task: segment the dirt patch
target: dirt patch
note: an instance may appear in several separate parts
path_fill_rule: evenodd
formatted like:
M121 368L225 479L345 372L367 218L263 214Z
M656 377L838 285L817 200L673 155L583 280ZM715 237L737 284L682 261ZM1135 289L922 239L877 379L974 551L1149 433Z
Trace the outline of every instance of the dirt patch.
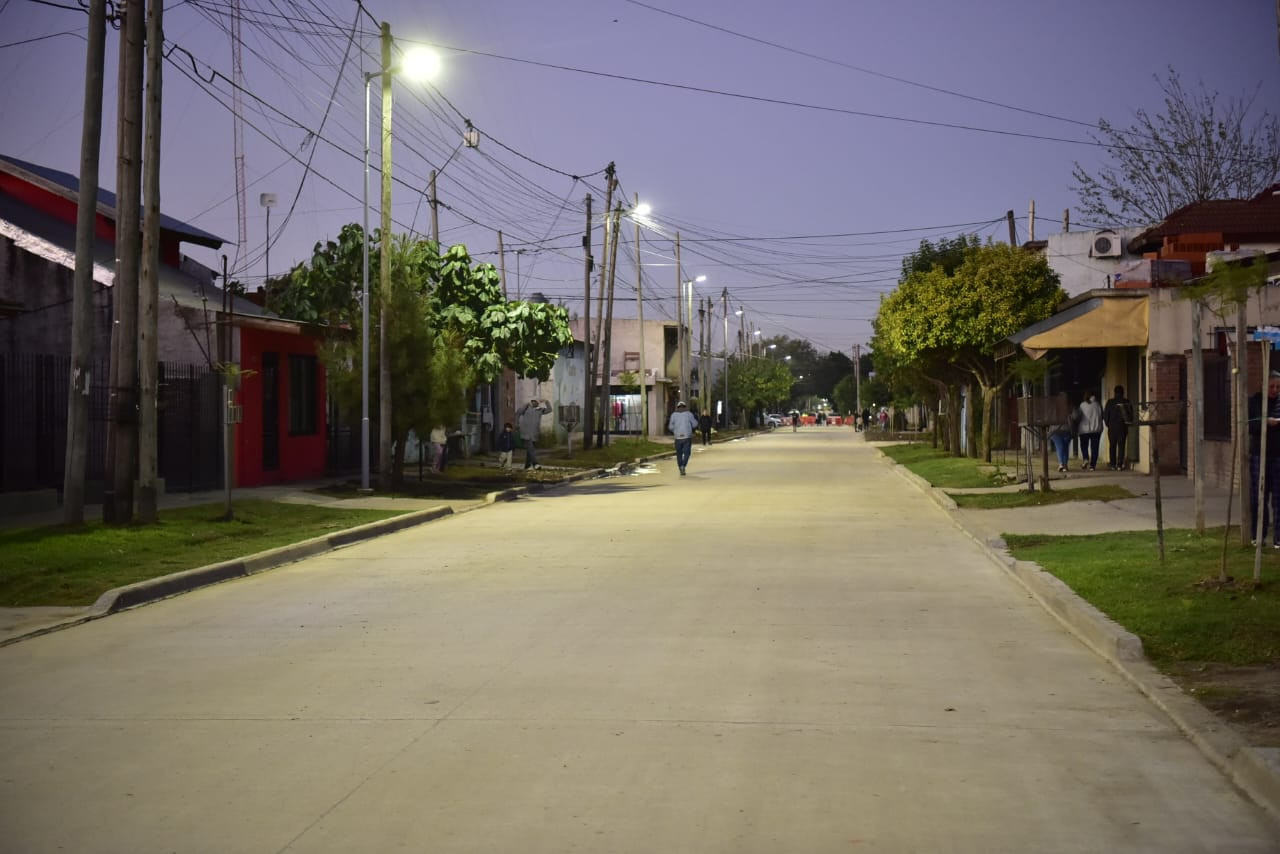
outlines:
M1255 667L1235 667L1221 664L1197 662L1182 662L1162 667L1163 671L1185 691L1240 733L1254 747L1280 747L1280 664Z

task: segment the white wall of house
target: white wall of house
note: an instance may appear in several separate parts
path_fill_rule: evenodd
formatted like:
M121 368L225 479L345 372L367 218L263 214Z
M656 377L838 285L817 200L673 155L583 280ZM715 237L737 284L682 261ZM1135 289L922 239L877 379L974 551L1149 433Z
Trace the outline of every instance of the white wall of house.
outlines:
M1099 257L1093 250L1095 239L1102 233L1118 236L1122 247L1127 250L1129 240L1145 229L1136 227L1128 227L1103 231L1087 230L1068 232L1051 235L1047 238L1044 253L1051 269L1059 275L1062 286L1070 296L1076 296L1090 290L1109 287L1118 271L1139 258L1126 252L1118 257Z

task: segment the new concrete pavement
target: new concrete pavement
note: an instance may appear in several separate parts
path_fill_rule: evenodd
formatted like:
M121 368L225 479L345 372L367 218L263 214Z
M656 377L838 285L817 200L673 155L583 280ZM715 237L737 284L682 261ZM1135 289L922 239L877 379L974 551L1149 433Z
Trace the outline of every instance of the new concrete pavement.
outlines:
M696 451L687 478L663 461L652 474L588 481L348 545L276 569L0 648L0 851L636 851L1280 851L1277 825L1137 685L1121 650L1109 662L1070 633L992 552L987 531L972 532L847 428L809 428Z

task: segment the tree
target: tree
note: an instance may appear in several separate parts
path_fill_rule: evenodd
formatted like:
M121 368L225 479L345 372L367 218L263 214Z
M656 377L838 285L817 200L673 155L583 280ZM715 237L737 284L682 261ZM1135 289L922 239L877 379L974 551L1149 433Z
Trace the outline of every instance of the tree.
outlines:
M729 359L729 393L732 405L736 411L744 415L790 400L794 381L790 368L784 363L773 360L751 357L740 359Z
M1066 296L1045 258L1004 244L989 244L965 250L963 260L950 275L940 263L927 272L912 272L882 304L875 322L878 365L887 360L897 363L899 370L916 369L948 394L948 413L958 411L957 370L975 382L980 387L982 403L982 455L990 461L992 416L996 394L1011 378L1001 372L994 356L997 345L1013 333L1049 316ZM951 419L952 436L957 438L958 427Z
M386 319L392 362L392 435L397 441L392 471L382 473L383 486L399 478L409 431L424 435L437 425L459 421L465 410L465 389L495 379L504 367L545 381L560 351L573 343L565 309L556 306L505 301L493 265L474 266L465 246L454 246L442 253L433 241L394 236L384 249L381 232L372 235L369 263L372 281L385 257L390 266L392 289ZM356 408L363 378L360 341L348 331L361 326L360 294L363 260L363 232L359 225L344 225L337 240L317 243L309 264L299 264L268 292L267 307L281 315L325 325L329 330L322 353L332 394L344 408ZM370 300L370 329L382 322L379 301ZM369 375L376 386L378 372L372 364ZM377 348L371 348L370 360L378 359Z
M1092 174L1076 161L1073 171L1080 212L1087 218L1118 225L1145 225L1158 223L1186 204L1209 200L1251 198L1275 182L1280 174L1280 121L1265 110L1251 124L1249 119L1257 93L1247 99L1232 99L1220 105L1218 92L1208 92L1202 84L1198 93L1185 90L1176 71L1169 67L1166 79L1157 78L1164 95L1165 112L1153 116L1143 109L1134 111L1135 123L1122 131L1103 119L1098 122L1100 134L1090 134L1106 151L1112 161Z

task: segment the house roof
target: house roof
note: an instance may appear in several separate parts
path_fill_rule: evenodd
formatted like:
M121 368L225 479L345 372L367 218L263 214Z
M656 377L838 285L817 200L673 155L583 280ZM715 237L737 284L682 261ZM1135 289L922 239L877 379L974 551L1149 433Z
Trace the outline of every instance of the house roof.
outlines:
M1274 184L1253 198L1246 200L1211 200L1188 204L1171 213L1163 222L1142 232L1130 240L1130 250L1134 252L1155 250L1165 237L1201 233L1221 233L1234 241L1246 242L1259 239L1273 241L1280 238L1280 184Z
M19 248L74 271L76 247L74 226L35 209L14 198L0 195L0 234L14 241ZM205 285L193 277L165 264L158 266L158 288L161 301L175 303L183 308L220 311L223 297L221 290L214 285ZM114 284L116 262L114 245L96 238L93 250L93 280L106 288ZM231 314L265 320L277 318L274 314L246 299L232 296Z
M1145 346L1148 342L1148 316L1149 302L1147 292L1135 290L1094 290L1065 302L1055 314L1010 336L1007 341L1022 348L1032 359L1039 359L1050 350L1079 348Z
M0 154L0 171L30 182L74 202L78 201L79 181L77 176ZM180 240L215 249L226 243L224 239L162 213L160 217L161 232L169 232ZM116 195L99 187L98 192L98 210L111 219L116 220ZM140 208L139 219L143 215Z

